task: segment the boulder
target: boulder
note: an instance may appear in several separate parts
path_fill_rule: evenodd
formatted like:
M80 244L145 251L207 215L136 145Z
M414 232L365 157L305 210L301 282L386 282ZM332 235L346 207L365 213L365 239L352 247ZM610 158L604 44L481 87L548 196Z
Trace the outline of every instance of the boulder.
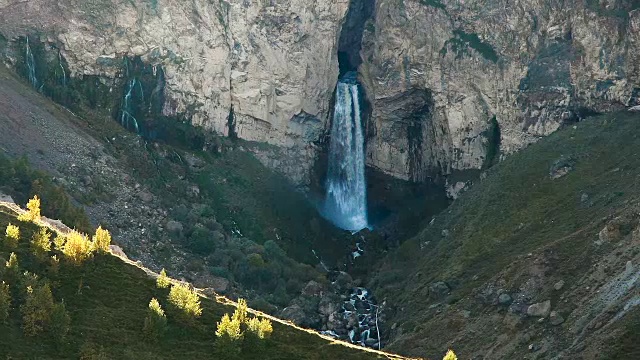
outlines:
M335 280L332 284L339 290L347 290L352 288L353 286L353 279L348 273L340 271Z
M282 310L280 316L283 318L291 321L298 325L304 325L306 322L306 315L302 307L297 304L292 304L294 305L289 306Z
M562 280L558 281L558 282L554 284L554 289L557 291L561 290L564 286L565 284L564 280Z
M513 300L511 296L505 292L498 297L498 303L501 305L509 305L511 304Z
M630 275L634 272L635 268L632 261L627 261L625 265L625 273L628 275Z
M319 313L325 316L328 316L332 314L337 312L340 306L339 305L335 298L330 297L328 296L324 296L320 301L318 309Z
M366 347L373 347L377 344L377 340L372 338L367 338L364 342Z
M230 282L228 279L221 277L212 277L210 281L211 285L211 286L217 293L224 294L229 288Z
M575 165L575 161L571 158L562 157L553 163L550 169L549 174L551 179L558 179L563 177L573 170Z
M439 299L446 297L450 292L450 288L445 282L441 281L431 284L429 288L429 293L432 298Z
M550 321L551 325L556 326L560 325L561 324L565 321L563 317L557 312L556 311L552 311L550 314Z
M128 259L127 255L125 253L121 247L111 244L113 245L109 245L109 251L114 255L120 257L124 259Z
M599 232L598 236L600 243L605 243L617 240L621 237L620 228L618 224L613 223L609 223Z
M175 234L180 234L182 233L184 229L183 225L179 222L172 220L171 220L167 222L166 227L167 231L168 231Z
M308 296L319 296L323 292L324 288L321 284L317 282L312 280L307 283L304 288L302 292L303 295Z
M550 299L545 301L540 303L536 303L531 305L527 308L527 315L533 317L548 317L551 311L551 303Z
M0 202L2 202L15 203L15 202L11 196L0 192Z
M146 191L141 191L138 195L139 199L144 202L146 203L150 203L153 199L153 196L150 192Z

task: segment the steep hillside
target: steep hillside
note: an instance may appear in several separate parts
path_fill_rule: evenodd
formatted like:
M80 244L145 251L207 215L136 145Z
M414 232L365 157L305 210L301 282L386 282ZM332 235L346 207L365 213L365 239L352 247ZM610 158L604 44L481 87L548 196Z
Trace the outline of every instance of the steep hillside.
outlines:
M418 235L405 243L384 261L372 287L396 309L392 316L391 349L430 356L438 353L443 341L460 350L462 358L514 358L545 359L560 356L589 359L636 358L640 351L637 340L640 296L638 281L640 277L640 137L640 114L628 112L595 117L567 128L507 159L487 172L480 182L457 200Z
M131 258L156 271L165 268L176 277L230 296L247 298L250 304L278 316L308 287L321 289L305 300L304 311L288 318L311 317L314 321L304 323L319 330L330 330L336 327L327 325L330 314L339 311L343 302L340 296L349 294L358 283L352 281L342 284L345 288L333 289L327 269L350 272L355 280L367 273L367 264L375 260L374 251L384 239L376 234L366 234L366 245L361 237L337 229L320 216L312 201L296 190L284 177L262 165L253 155L250 149L265 146L240 140L234 141L195 129L186 124L172 124L161 129L164 135L155 141L131 133L116 122L101 108L92 108L85 96L75 100L66 108L49 100L7 69L0 67L0 137L0 190L23 204L36 193L44 198L44 215L61 219L85 231L92 226L102 225L112 230L115 240ZM331 299L330 313L319 313L319 293L336 293ZM352 256L357 241L369 256L360 258L356 269ZM334 314L333 318L342 326L348 325L345 319ZM59 196L65 192L72 196L63 203ZM348 339L348 330L342 329L341 338ZM76 223L83 209L88 214ZM75 205L81 210L61 206Z
M39 261L31 253L30 240L39 227L31 223L17 221L13 208L4 203L0 203L0 227L2 231L0 247L0 257L1 261L0 282L5 281L9 284L13 300L6 323L0 322L0 357L10 359L24 359L28 358L47 359L78 358L87 359L198 359L231 358L228 354L221 354L215 337L216 324L224 314L232 312L233 308L223 299L202 298L202 317L189 322L180 321L176 309L172 310L167 301L168 289L157 289L154 279L149 277L149 270L142 269L109 254L99 255L79 266L68 263L63 255L57 251L53 251L60 261L59 268L55 269L46 261ZM403 359L394 355L354 348L282 322L278 322L274 322L274 329L272 337L264 341L264 345L253 348L242 346L241 358L282 359ZM45 323L45 331L34 337L23 335L23 311L25 287L28 283L34 287L46 281L51 285L56 303L62 300L70 316L70 331L63 340L56 340ZM157 298L167 311L168 323L166 333L157 340L151 339L142 331L148 311L147 305L152 298ZM12 250L7 247L5 229L9 223L18 224L20 229L19 249ZM12 251L17 254L19 269L15 272L4 265ZM37 281L32 280L26 271L37 276ZM70 230L63 226L58 226L62 233Z

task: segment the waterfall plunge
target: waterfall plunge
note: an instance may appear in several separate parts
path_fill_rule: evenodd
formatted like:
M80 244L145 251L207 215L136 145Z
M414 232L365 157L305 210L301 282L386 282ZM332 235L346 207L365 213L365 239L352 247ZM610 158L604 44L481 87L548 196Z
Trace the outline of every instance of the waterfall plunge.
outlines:
M365 173L364 136L362 127L358 84L354 73L348 73L339 82L337 86L336 99L330 142L327 179L327 193L324 212L337 226L346 230L358 231L368 227Z

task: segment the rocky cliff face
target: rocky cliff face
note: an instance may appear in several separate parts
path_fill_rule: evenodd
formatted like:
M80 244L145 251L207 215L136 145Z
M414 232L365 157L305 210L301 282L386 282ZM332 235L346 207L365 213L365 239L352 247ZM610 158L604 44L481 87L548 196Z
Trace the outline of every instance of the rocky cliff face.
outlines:
M604 1L576 0L560 2L549 0L378 0L375 17L366 26L363 50L364 65L360 70L374 107L368 149L369 164L399 178L419 180L435 172L448 173L457 170L482 168L499 151L504 154L513 152L556 130L564 123L577 120L585 113L606 111L636 104L640 84L638 63L640 59L640 4L631 0Z
M328 118L330 100L338 77L337 44L341 26L349 4L347 0L310 2L291 0L274 2L254 1L159 1L75 0L24 2L0 0L0 33L10 40L30 34L38 34L49 43L57 47L67 62L72 76L97 75L107 79L117 77L122 57L140 56L144 62L164 69L166 81L164 115L181 114L191 119L192 123L220 133L288 148L296 147L306 153L311 142L317 140L324 129Z
M312 3L296 0L264 2L240 1L161 1L71 0L27 2L0 0L0 33L10 41L34 33L60 50L73 76L99 75L103 80L121 77L121 57L140 56L147 65L162 66L166 83L163 115L188 117L192 123L223 134L278 146L274 152L261 150L259 158L286 173L298 184L309 184L310 169L318 151L313 144L327 132L333 91L339 74L338 55L342 53L346 65L357 66L373 109L368 126L368 165L398 178L419 181L435 174L449 174L457 170L480 169L502 154L512 153L587 113L638 104L639 78L640 5L632 0L573 0L562 2L547 0L407 0L317 1ZM360 60L357 55L360 33L364 33ZM349 7L355 15L346 18Z

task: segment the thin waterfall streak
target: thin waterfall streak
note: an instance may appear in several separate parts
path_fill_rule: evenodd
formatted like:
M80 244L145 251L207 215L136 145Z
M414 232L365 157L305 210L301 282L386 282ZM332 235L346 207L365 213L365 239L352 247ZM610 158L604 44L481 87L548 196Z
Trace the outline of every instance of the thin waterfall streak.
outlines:
M27 76L30 83L34 88L38 89L38 83L36 75L35 63L35 59L29 43L29 38L27 35L26 40L26 49L25 58L27 69Z
M137 83L139 87L140 91L141 97L140 97L142 102L144 102L144 91L142 86L142 82L140 82L138 81Z
M134 78L128 83L128 87L127 92L124 97L122 106L121 124L124 127L128 129L129 127L129 123L131 122L137 134L139 131L139 127L137 119L132 115L130 111L131 103L130 105L132 94L138 81Z
M66 72L63 65L62 61L62 57L60 52L60 50L58 54L59 60L59 64L60 68L62 71L62 77L63 75L62 83L63 87L66 87Z
M327 193L324 214L338 226L347 230L358 231L369 226L367 218L364 145L358 85L354 74L350 74L338 83L329 151L329 163L327 181Z

